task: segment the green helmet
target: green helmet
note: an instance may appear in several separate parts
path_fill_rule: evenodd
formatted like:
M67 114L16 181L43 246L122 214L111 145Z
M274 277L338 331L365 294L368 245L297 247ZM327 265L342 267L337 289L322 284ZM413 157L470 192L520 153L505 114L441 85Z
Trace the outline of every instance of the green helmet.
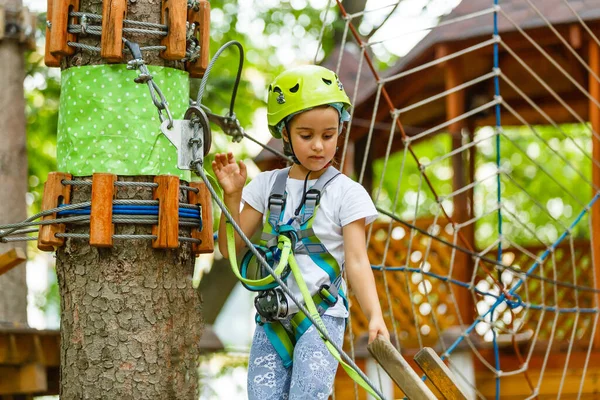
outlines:
M275 127L288 116L310 108L333 103L343 103L345 110L352 105L337 75L332 71L321 66L307 65L288 70L278 75L268 89L267 114L269 128L273 137L280 138L281 134Z

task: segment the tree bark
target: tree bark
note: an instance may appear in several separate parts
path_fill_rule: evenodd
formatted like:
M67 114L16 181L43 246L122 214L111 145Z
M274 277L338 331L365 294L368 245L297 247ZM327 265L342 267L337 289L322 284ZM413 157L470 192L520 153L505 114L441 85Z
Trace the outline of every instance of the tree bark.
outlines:
M200 337L202 333L201 297L192 287L193 258L189 244L183 243L175 250L157 250L152 248L150 240L116 240L113 248L94 248L86 241L69 239L57 252L57 270L61 299L61 399L196 399L198 395L198 383L197 368ZM160 22L161 1L155 0L128 2L129 9L126 18L139 21ZM79 52L63 61L63 68L104 63L97 55ZM117 187L117 199L152 199L152 189L137 187ZM151 234L151 226L116 225L115 234ZM71 203L87 201L91 198L91 187L73 186ZM181 68L181 62L166 62L153 53L144 53L147 64ZM101 14L102 4L97 0L81 0L81 11ZM152 182L153 177L129 177L119 176L119 180ZM67 232L88 233L87 227L68 226ZM99 46L99 40L81 38L80 42ZM180 231L180 236L191 236L188 229ZM180 193L180 201L187 202L187 197ZM90 177L74 177L74 179L85 179Z
M2 63L0 70L0 141L0 205L0 223L8 223L19 222L25 219L27 215L25 196L27 189L27 161L25 127L25 106L23 85L25 74L23 54L23 45L16 40L8 39L0 40L0 59ZM23 324L27 324L27 298L26 271L23 264L0 276L0 322L15 322ZM15 11L20 9L22 5L21 0L3 0L4 6ZM17 245L12 244L0 244L0 253L6 252ZM26 248L25 243L18 243L18 247Z

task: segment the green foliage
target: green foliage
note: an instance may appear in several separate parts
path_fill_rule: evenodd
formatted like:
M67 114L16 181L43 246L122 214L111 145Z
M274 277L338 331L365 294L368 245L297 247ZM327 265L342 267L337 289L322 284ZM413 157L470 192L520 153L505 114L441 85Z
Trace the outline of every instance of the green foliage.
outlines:
M29 190L28 201L31 213L39 212L41 197L43 193L43 185L49 172L56 170L56 136L58 116L58 100L60 93L60 84L57 72L44 67L42 56L36 52L29 52L26 56L26 77L25 84L27 132L27 145L29 169Z

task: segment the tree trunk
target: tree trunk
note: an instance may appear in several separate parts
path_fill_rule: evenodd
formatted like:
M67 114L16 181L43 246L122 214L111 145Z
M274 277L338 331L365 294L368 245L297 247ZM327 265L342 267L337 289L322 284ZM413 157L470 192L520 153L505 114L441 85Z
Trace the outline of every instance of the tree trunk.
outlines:
M25 125L25 107L23 86L24 72L23 45L16 40L10 39L0 40L0 59L2 63L0 70L0 134L0 205L0 223L7 223L20 222L26 218L26 208L25 195L27 191L27 163ZM0 276L0 322L15 322L23 324L27 324L27 300L26 271L23 264ZM19 10L22 5L20 0L4 0L4 6L11 10ZM0 244L0 253L6 252L16 244ZM18 247L26 248L25 243L19 243Z
M176 250L153 250L150 240L115 240L113 248L92 248L87 241L67 239L66 244L57 251L57 270L61 299L61 399L196 399L198 395L197 367L202 329L200 294L192 288L193 258L189 244L184 243ZM161 1L128 1L127 19L150 22L160 22ZM116 199L152 199L152 190L145 187L117 187ZM63 61L63 68L104 63L97 55L79 52ZM151 234L151 226L116 225L115 234ZM91 194L90 186L72 186L71 203L89 201ZM102 14L102 3L97 0L81 0L81 11ZM181 62L166 62L153 53L143 53L147 64L181 67ZM152 182L152 176L118 176L120 181ZM88 227L67 226L67 232L88 233ZM135 124L145 123L158 130L159 122L139 119ZM79 42L99 46L99 40L80 38ZM188 230L180 230L180 236L191 236ZM137 116L128 114L119 114L132 119ZM180 193L180 202L188 199ZM90 177L75 176L74 179L86 179ZM141 90L148 91L147 86L143 84ZM134 35L127 38L136 41ZM187 102L187 97L180 100Z

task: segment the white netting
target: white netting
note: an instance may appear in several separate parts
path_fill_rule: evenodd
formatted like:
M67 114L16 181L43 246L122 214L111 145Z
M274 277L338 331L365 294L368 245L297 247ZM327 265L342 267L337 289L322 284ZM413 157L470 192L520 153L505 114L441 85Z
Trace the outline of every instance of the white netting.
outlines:
M331 2L327 12L339 15L344 26L342 42L328 65L337 70L355 106L342 154L342 165L371 191L382 218L369 229L369 252L389 328L407 354L426 346L434 347L458 375L460 383L471 396L483 398L584 397L595 391L589 379L590 356L594 353L598 315L592 221L589 214L600 193L592 181L592 166L600 167L600 160L592 158L592 142L599 137L590 124L599 107L600 64L593 62L599 42L593 28L600 19L600 1L554 0L504 0L463 1L407 54L380 73L375 67L377 56L390 57L385 50L413 34L414 29L405 29L406 37L394 29L368 37L362 36L378 24L392 24L408 0L346 13L342 4ZM352 355L357 337L365 333L367 322L354 303L349 339ZM325 23L321 36L331 33ZM338 398L350 393L340 391L338 384Z

